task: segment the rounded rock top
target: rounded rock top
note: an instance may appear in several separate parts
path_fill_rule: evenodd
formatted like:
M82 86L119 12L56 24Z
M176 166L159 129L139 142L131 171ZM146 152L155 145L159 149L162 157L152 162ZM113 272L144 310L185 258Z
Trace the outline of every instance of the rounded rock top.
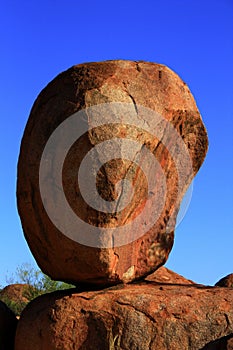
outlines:
M25 237L36 260L41 269L52 278L76 284L94 284L102 286L133 281L149 274L165 263L172 248L177 214L184 194L204 160L208 145L207 134L194 99L187 85L170 69L164 65L141 61L112 60L110 61L79 64L60 74L41 91L32 108L23 136L18 164L17 193L18 209Z

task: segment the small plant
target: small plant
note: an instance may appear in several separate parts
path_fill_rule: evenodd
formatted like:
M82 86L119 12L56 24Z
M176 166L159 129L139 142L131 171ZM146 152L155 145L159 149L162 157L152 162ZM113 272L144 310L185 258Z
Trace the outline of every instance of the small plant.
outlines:
M120 350L120 348L121 336L118 334L113 337L112 329L109 334L109 350Z

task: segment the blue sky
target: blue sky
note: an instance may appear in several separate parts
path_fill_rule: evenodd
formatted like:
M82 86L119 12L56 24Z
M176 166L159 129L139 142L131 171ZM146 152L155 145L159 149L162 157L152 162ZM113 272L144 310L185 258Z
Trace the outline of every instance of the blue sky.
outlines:
M16 181L16 169L21 137L33 102L43 87L60 72L78 63L111 59L145 60L165 64L178 73L190 88L195 98L208 132L209 140L209 150L204 164L195 179L192 200L186 216L176 231L175 244L166 266L200 283L213 284L221 277L233 271L233 259L232 255L233 239L232 221L233 213L233 49L233 0L193 0L97 1L20 1L10 1L2 3L0 14L0 41L1 45L0 86L1 135L0 140L1 169L0 174L0 211L1 215L0 248L0 284L4 284L6 275L14 272L17 266L25 262L35 263L24 239L17 211L15 191Z

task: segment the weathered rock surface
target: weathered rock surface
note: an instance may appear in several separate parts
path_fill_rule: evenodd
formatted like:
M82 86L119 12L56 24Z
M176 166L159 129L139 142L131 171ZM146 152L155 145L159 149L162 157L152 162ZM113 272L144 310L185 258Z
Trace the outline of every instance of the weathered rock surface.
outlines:
M160 273L156 277L156 273L150 276L150 281L146 280L136 283L114 286L104 290L75 293L71 291L58 292L42 296L30 303L24 311L18 325L16 339L16 350L53 350L57 349L94 350L99 349L104 350L114 349L131 350L172 350L231 349L219 347L230 343L233 332L233 289L229 288L209 287L198 285L166 269L159 269ZM166 283L160 281L162 275L169 278Z
M177 284L175 285L182 284L180 285L186 284L184 285L191 284L195 284L196 286L196 283L188 279L163 266L162 266L153 273L149 275L144 279L147 281L151 281L156 282L160 284L164 283L165 284Z
M224 287L228 287L233 288L233 274L230 274L226 276L219 280L215 285L217 286Z
M28 284L10 284L2 289L0 292L0 298L2 299L6 298L14 302L28 303L29 301L29 295L28 295L33 287Z
M41 92L33 106L22 140L18 168L17 195L19 212L26 239L35 258L41 269L52 278L78 284L82 283L108 285L132 281L150 273L166 262L173 244L175 221L181 199L189 184L203 162L207 149L207 135L194 100L187 86L175 73L165 66L146 62L116 61L82 64L73 67L59 75ZM84 200L78 179L78 171L87 153L94 150L92 161L94 165L102 164L96 178L97 191L107 203L103 210L98 210ZM93 122L94 118L89 109L78 121L88 129L73 145L65 157L63 143L67 141L66 131L60 129L62 123L76 112L97 105L101 108L108 108L106 113L99 113L100 126ZM113 154L111 160L104 162L102 159L111 147L104 152L96 148L99 144L113 138L136 141L139 145L132 156L133 160L126 159L124 151L131 152L131 146L120 147L120 155ZM123 209L119 210L125 196L123 184L117 189L121 179L129 180L133 185L134 191L132 199ZM60 131L59 144L45 156L41 167L42 154L55 129ZM151 161L144 162L148 172L147 177L135 162L138 158L140 165L147 150L158 162L155 169ZM128 117L129 110L137 124L126 123L124 118ZM116 108L123 105L128 107L127 113L118 113ZM187 173L186 161L190 157L193 169ZM70 216L80 217L79 224L74 226ZM142 106L149 108L154 113L144 115ZM112 213L107 210L110 201L116 206ZM162 187L162 177L166 184L166 193L161 195ZM112 228L123 229L124 233L118 235L116 230L112 233ZM39 168L46 172L46 176L39 178ZM178 147L177 134L185 150ZM89 238L90 244L83 244L80 240ZM46 204L51 209L55 217L51 218ZM65 210L63 204L67 200L69 209ZM83 222L87 223L84 229L78 228ZM158 122L155 116L159 113L162 119ZM161 212L153 207L153 203L161 208ZM63 155L65 158L62 169L60 165ZM93 171L86 171L87 178ZM114 122L108 125L110 116ZM97 235L104 229L105 235ZM117 102L118 106L110 104L103 104ZM154 181L154 185L149 188L149 184ZM141 221L137 223L138 216Z
M14 341L17 322L16 316L14 314L1 300L0 303L0 350L13 350L14 348Z

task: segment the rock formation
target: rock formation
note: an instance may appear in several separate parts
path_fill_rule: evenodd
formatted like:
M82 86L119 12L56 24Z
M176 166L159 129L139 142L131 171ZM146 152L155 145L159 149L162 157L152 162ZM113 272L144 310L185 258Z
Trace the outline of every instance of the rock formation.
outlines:
M184 193L203 162L207 149L207 135L195 102L187 86L175 73L165 66L155 63L123 61L118 60L77 65L60 74L41 92L33 106L24 134L21 146L18 168L17 195L19 212L25 236L32 252L41 269L52 278L76 284L90 284L104 286L136 280L151 273L165 263L172 248L176 218L180 203Z
M128 349L149 350L210 350L231 349L230 344L233 334L233 289L205 286L196 284L164 268L160 268L143 281L130 284L122 284L102 290L77 292L72 291L57 292L45 295L36 299L27 306L22 315L17 330L15 350L54 350L61 349L90 350L99 349L104 350L115 349L124 350Z
M215 285L217 286L224 287L228 287L233 288L233 273L231 274L230 274L224 277L218 281Z
M28 284L12 284L7 286L0 291L0 298L2 299L6 298L10 300L11 301L19 303L25 303L25 304L29 302L28 294L30 293L33 287Z
M40 94L34 104L23 136L18 166L17 195L19 213L26 239L41 269L52 278L76 284L77 288L50 293L36 298L26 306L20 318L16 333L15 350L114 350L233 350L233 299L232 274L221 280L213 287L197 284L162 266L166 261L172 248L177 214L183 195L204 160L208 144L206 131L194 100L186 84L166 66L141 61L137 62L119 60L84 64L72 67L55 78Z
M155 272L147 276L145 280L155 282L161 284L168 284L185 285L189 284L196 285L196 283L188 279L187 279L171 270L167 268L162 266Z
M16 316L14 314L1 300L0 302L0 350L14 350L14 341L17 322Z

